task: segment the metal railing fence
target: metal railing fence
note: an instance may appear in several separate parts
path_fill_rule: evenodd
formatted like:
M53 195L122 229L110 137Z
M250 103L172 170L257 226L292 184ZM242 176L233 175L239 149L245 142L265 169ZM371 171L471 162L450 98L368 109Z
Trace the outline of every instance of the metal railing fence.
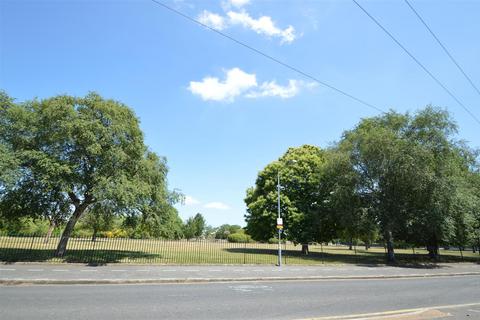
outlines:
M9 236L0 234L0 261L5 262L27 261L32 262L71 262L95 264L114 263L165 264L277 264L278 245L266 243L233 243L222 240L209 239L185 240L146 239L118 238L98 238L94 241L90 238L69 238L66 253L61 257L54 256L61 237L52 237L47 240L45 236ZM309 245L309 254L304 256L301 252L301 246L285 242L282 246L283 251L282 264L358 263L385 263L385 252L383 246L373 247L368 250L361 247L357 247L350 251L347 246L339 246L316 244ZM410 262L428 261L427 251L421 248L396 250L397 259ZM456 250L441 250L441 256L449 261L465 261L480 262L480 254Z

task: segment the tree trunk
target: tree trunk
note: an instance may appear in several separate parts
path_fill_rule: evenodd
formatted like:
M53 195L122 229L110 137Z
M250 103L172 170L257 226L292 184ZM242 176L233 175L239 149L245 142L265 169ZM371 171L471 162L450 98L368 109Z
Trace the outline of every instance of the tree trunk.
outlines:
M44 243L47 244L49 241L54 229L56 225L54 221L50 221L50 223L49 228L45 237L45 239Z
M353 250L353 240L354 239L350 238L349 246L349 250Z
M301 251L303 255L308 255L309 253L309 249L308 244L302 244L302 251Z
M55 255L57 257L63 257L66 251L66 246L67 248L68 241L76 223L81 216L85 211L88 206L89 205L82 204L78 205L77 205L73 214L69 220L61 236L61 238L56 250Z
M93 229L93 233L91 241L94 242L96 241L97 235L97 229L96 227Z
M431 244L427 246L427 248L428 254L431 259L435 259L435 261L438 257L438 255L439 249L438 244Z
M392 263L396 262L395 261L395 258L393 242L393 238L391 230L386 232L386 236L387 252L387 262Z

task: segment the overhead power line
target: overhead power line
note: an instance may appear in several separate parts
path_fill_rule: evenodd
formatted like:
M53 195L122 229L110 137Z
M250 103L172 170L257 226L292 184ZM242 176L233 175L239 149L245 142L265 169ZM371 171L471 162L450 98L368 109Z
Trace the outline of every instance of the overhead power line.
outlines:
M441 88L461 106L479 125L480 121L456 96L440 81L440 80L419 61L410 51L406 49L404 45L397 40L382 24L377 20L364 8L355 0L352 0L371 20L391 38L410 58L415 61L415 63L429 75Z
M425 21L415 9L408 0L404 0L405 2L418 18L437 42L455 65L479 95L480 95L480 91L478 88L460 65L445 46L439 39L429 26L427 24Z
M385 113L385 111L380 108L361 99L321 80L310 74L301 70L300 69L278 59L258 49L257 49L246 43L236 39L233 37L221 31L211 27L188 15L182 12L171 7L160 1L154 0L150 0L160 6L190 21L208 29L216 33L221 36L230 40L241 46L245 47L251 51L264 57L309 79L340 94L345 96L363 105L376 110L380 112Z

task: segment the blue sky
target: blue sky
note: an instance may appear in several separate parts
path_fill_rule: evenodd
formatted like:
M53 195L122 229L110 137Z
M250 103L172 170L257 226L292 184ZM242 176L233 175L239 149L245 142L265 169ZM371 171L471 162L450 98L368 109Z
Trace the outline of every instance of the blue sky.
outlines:
M149 0L127 1L44 1L0 0L0 87L19 101L63 94L84 95L90 91L121 101L133 108L141 120L147 143L152 150L167 157L170 169L169 186L182 190L187 197L186 204L178 207L182 219L201 211L212 226L228 223L244 224L245 207L243 201L246 188L253 185L258 171L285 152L288 147L309 144L326 146L339 139L343 131L353 127L361 118L375 116L378 112L338 94L231 42L162 8ZM480 147L479 125L350 1L262 1L258 0L172 1L164 0L167 4L316 77L385 110L412 111L429 104L449 109L460 126L460 137L475 147ZM359 1L413 53L478 117L480 98L403 1ZM479 1L410 1L476 83L480 87Z

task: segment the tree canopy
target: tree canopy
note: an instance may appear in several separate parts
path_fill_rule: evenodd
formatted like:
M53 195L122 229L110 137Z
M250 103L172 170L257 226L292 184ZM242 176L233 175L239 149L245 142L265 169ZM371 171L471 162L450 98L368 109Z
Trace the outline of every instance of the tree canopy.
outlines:
M202 236L204 232L206 227L206 223L205 219L201 213L198 213L193 217L188 218L184 225L183 230L183 234L186 239L198 238Z
M336 222L330 211L326 200L329 198L331 189L334 182L328 171L328 156L327 152L317 147L309 145L305 145L297 148L291 148L277 161L271 163L263 170L259 174L254 187L247 190L247 195L245 199L247 206L246 223L247 221L246 231L256 240L265 241L275 236L276 230L277 204L277 179L279 175L282 188L280 195L281 213L284 220L284 232L288 239L296 243L302 243L328 241L336 231Z
M247 207L246 230L255 240L266 240L275 235L275 220L277 213L277 174L281 175L281 210L284 221L286 238L296 243L325 242L338 237L350 239L363 239L368 244L380 235L387 245L389 260L394 261L394 240L417 245L425 245L433 258L437 256L439 245L454 244L461 246L479 238L479 206L478 185L479 177L478 154L463 142L456 139L457 127L447 111L428 106L414 114L400 114L392 111L376 117L364 119L351 130L344 132L339 142L324 150L308 145L289 149L280 159L269 164L259 173L254 187L248 189L245 200Z
M57 249L57 255L63 255L70 235L78 219L88 210L94 207L108 208L105 212L113 212L118 215L135 216L139 215L160 217L166 213L172 214L172 205L180 196L167 190L167 171L166 160L149 151L144 143L139 121L131 109L119 102L102 98L98 94L92 93L84 97L58 96L47 99L29 101L16 104L3 93L0 100L0 145L3 150L0 161L2 168L9 168L9 175L1 175L0 198L1 214L13 217L28 215L37 216L58 212L68 221Z

